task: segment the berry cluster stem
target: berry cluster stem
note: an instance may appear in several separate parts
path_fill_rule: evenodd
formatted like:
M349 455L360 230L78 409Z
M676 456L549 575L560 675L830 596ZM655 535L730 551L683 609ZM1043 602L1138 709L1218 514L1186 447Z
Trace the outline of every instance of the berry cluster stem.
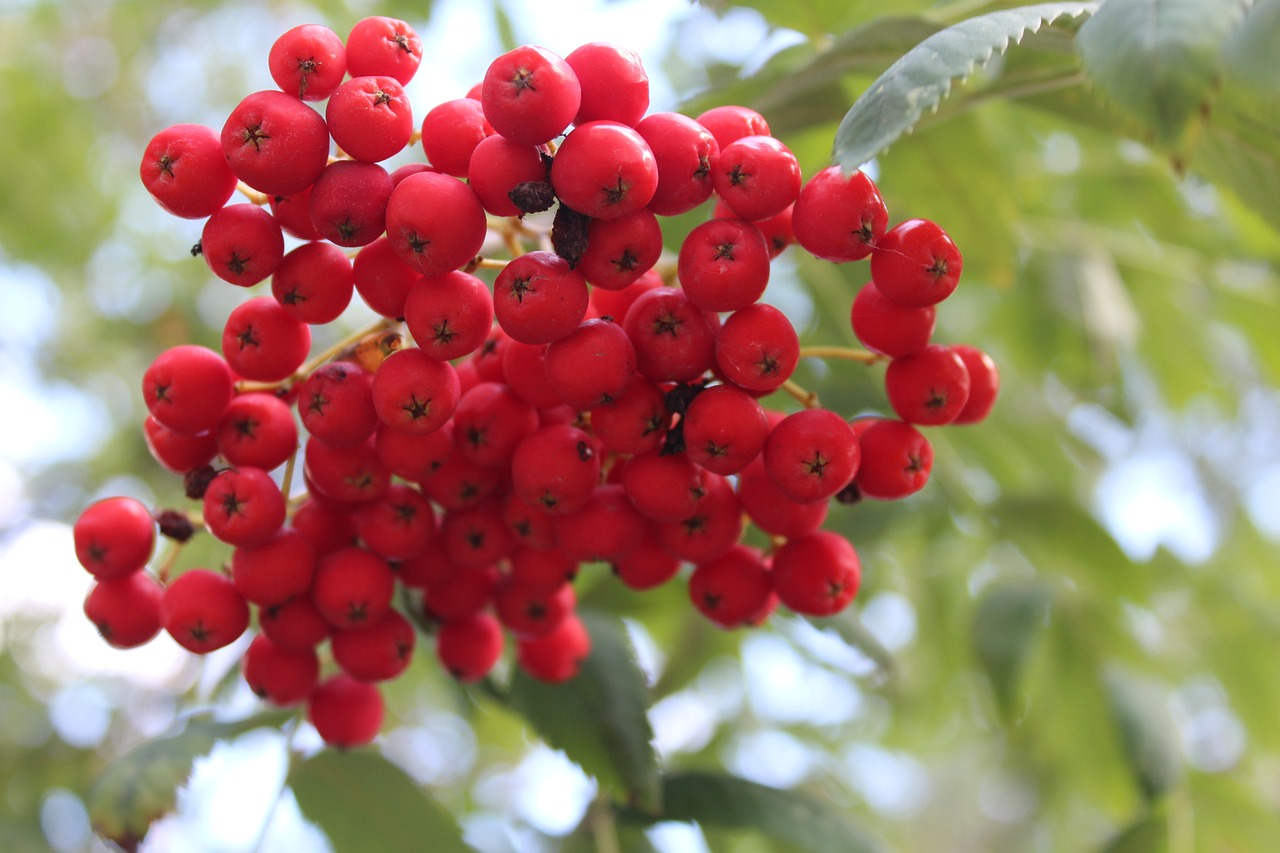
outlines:
M809 357L852 361L869 365L875 363L889 361L889 357L866 350L839 346L810 346L800 348L799 354L801 358Z

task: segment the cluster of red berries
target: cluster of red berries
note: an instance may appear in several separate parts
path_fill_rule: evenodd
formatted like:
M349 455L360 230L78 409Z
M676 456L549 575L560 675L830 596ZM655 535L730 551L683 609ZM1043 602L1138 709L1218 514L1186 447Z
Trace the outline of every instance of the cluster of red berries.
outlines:
M997 383L993 362L976 349L931 344L935 305L955 289L962 257L934 223L914 219L890 228L881 194L866 175L828 167L804 183L796 159L751 109L723 106L694 117L649 110L648 78L633 51L595 42L562 57L529 45L499 56L470 95L435 106L415 128L404 88L421 62L421 42L405 22L376 16L358 22L345 42L325 26L298 26L278 38L268 59L278 89L248 95L220 131L190 124L166 128L145 148L140 177L157 201L176 216L207 219L197 251L217 277L246 288L270 278L271 294L249 298L227 317L220 353L192 344L164 350L144 374L145 436L156 460L183 477L203 512L154 511L127 497L108 498L85 509L74 529L78 559L98 579L84 609L111 645L133 647L164 631L196 654L227 646L257 622L242 668L248 685L274 704L305 702L324 739L343 746L370 741L382 722L379 683L403 672L424 625L446 670L465 682L485 677L514 636L517 665L539 680L571 679L590 648L571 585L581 563L604 561L634 590L662 585L686 566L692 604L722 627L758 624L780 603L800 614L829 615L847 606L860 584L859 557L845 537L821 529L831 499L902 498L925 484L933 456L915 425L979 421L991 407ZM870 361L887 360L886 393L897 418L849 419L813 404L791 414L763 409L759 399L787 386L803 350L788 318L763 302L772 258L792 243L835 263L870 257L872 279L852 302L852 323ZM233 550L222 570L145 571L159 531L183 542L199 523ZM310 326L337 320L356 293L385 323L329 352L312 356ZM679 286L664 283L661 217L685 213L715 198L713 216L687 234L671 267ZM416 131L427 160L388 171L380 163L413 145ZM303 498L290 498L301 425ZM768 536L766 550L743 543L747 522ZM336 674L322 679L319 649L326 639ZM238 187L251 203L227 204ZM499 269L491 285L475 274Z

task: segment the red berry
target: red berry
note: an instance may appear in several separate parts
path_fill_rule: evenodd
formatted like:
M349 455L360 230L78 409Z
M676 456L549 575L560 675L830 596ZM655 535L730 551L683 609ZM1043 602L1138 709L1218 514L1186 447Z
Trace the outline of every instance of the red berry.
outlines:
M386 561L366 549L353 547L330 553L319 560L313 585L312 596L318 610L331 625L340 629L364 626L378 621L390 608L395 586L395 576Z
M456 178L432 172L422 172L408 176L395 187L387 208L387 237L398 256L423 275L437 275L462 267L476 256L484 243L487 227L484 210L470 188Z
M482 280L468 273L455 271L440 275L423 277L410 290L404 304L403 315L411 335L424 354L439 361L450 361L473 353L485 342L494 321L492 294Z
M669 553L683 560L698 563L711 561L722 555L740 539L743 527L742 510L728 479L708 472L705 478L705 494L699 498L692 513L674 522L660 523L654 527L656 539Z
M831 166L814 175L802 188L794 205L791 224L795 241L816 257L838 263L857 260L867 257L885 232L888 216L884 201L874 183L865 173L858 171L846 176L841 166Z
M594 219L589 226L587 247L579 260L577 267L591 285L608 290L619 290L629 285L654 266L660 257L663 249L661 227L655 215L649 209L641 209L625 216L608 220ZM620 322L623 316L614 317Z
M631 589L641 591L654 588L665 583L678 573L681 563L680 559L670 554L657 543L651 535L647 535L639 546L616 557L611 562L612 571L622 583Z
M224 358L206 348L188 344L175 346L161 353L152 363L144 374L142 383L144 400L150 412L160 423L176 432L189 435L213 430L225 413L233 392L232 378Z
M327 744L342 748L361 746L372 742L381 728L385 711L383 699L377 686L356 680L343 673L332 676L317 686L308 699L307 718Z
M767 219L780 213L795 202L802 185L801 170L794 154L780 141L770 136L745 136L723 147L712 172L714 190L736 216L752 221Z
M521 441L515 450L511 463L512 489L527 504L537 506L547 513L558 515L575 512L588 502L599 477L600 458L590 437L580 429L569 425L554 425L541 428Z
M547 167L538 146L517 143L501 135L496 134L483 139L473 150L468 166L467 176L469 185L486 210L496 216L517 216L526 212L512 200L512 194L520 184L547 181Z
M412 557L426 550L434 538L436 531L436 519L430 503L416 490L404 484L392 484L383 496L360 506L354 514L356 532L367 548L387 560L399 560Z
M342 81L347 69L346 51L341 37L325 26L314 24L294 26L275 40L268 54L268 65L273 80L283 91L306 101L318 101L326 99Z
M81 513L73 526L73 538L76 555L82 566L99 580L122 577L136 572L145 566L151 555L155 540L155 523L150 512L140 501L124 496L104 498L92 504Z
M764 447L763 458L766 470L780 490L791 499L803 503L824 500L841 491L854 477L860 462L859 444L851 428L843 418L829 410L817 408L803 410L787 416L774 427Z
M227 319L222 336L222 352L232 370L242 378L262 382L277 382L289 378L305 361L310 349L311 337L309 325L292 317L276 300L267 296L257 296L233 309Z
M861 493L866 496L881 499L899 499L918 491L927 482L933 462L932 447L922 434L909 424L896 420L875 420L858 434L862 460L855 482Z
M744 511L754 525L764 532L777 536L793 537L808 534L821 527L828 515L829 501L797 502L780 489L766 471L762 457L758 457L738 474L737 492Z
M723 628L734 628L746 624L765 604L771 591L769 570L757 550L738 543L717 558L697 565L689 580L690 598L699 611Z
M613 121L632 126L641 120L649 106L649 80L638 55L632 50L603 42L593 42L579 46L564 58L580 82L581 102L573 123L578 126L597 120Z
M329 164L313 185L310 200L310 213L313 225L321 236L338 246L349 247L364 246L379 238L385 230L386 209L393 189L393 183L385 169L375 163L356 160L340 160Z
M223 575L207 569L193 569L185 572L165 588L160 609L161 622L165 630L183 647L197 654L203 654L226 646L238 639L248 627L250 615L249 607L230 579Z
M494 312L500 327L513 339L530 344L549 343L575 331L585 315L589 298L587 284L581 273L571 268L563 258L549 251L534 251L522 255L509 262L498 275L494 284Z
M266 472L257 468L246 467L221 471L210 483L203 498L203 516L206 527L220 541L236 546L253 546L263 544L273 537L282 526L286 516L285 502L280 489Z
M699 115L695 120L713 134L721 150L738 139L747 136L770 136L770 130L766 120L758 112L746 107L735 105L726 105L712 108Z
M716 330L710 317L694 304L682 289L659 287L642 294L627 312L623 325L635 348L637 368L640 374L656 382L685 382L698 378L714 365Z
M209 127L191 124L178 124L165 129L152 138L144 151L140 167L140 176L143 184L159 205L172 215L189 219L200 219L209 216L222 207L236 190L237 178L228 165L217 134Z
M320 667L318 657L313 648L299 649L290 649L279 646L265 634L256 635L245 652L242 668L242 676L256 695L278 706L291 706L306 700L315 688L319 678Z
M608 483L595 487L587 504L572 514L553 516L552 523L556 546L570 558L581 562L610 560L639 546L643 540L647 527L645 518L635 509L622 486Z
M760 404L753 396L732 386L720 385L706 389L690 403L683 419L684 438L688 457L702 467L717 474L726 475L737 473L759 455L770 432L769 422Z
M550 632L538 637L520 638L517 642L517 662L521 669L534 678L547 683L563 683L574 678L589 655L591 646L590 636L580 618L575 613L569 613Z
M375 448L371 440L349 447L335 448L320 440L313 439L307 442L304 451L304 472L308 490L332 501L358 503L376 499L386 492L390 481L390 473L378 458Z
M148 415L143 424L144 437L151 455L163 466L171 472L184 474L207 465L219 451L217 438L213 430L189 435L177 432L163 425L152 415Z
M462 618L445 621L440 627L437 636L437 654L443 666L453 677L463 682L478 682L493 668L501 654L504 644L502 629L497 619L486 613L477 613Z
M545 354L545 369L548 380L563 401L579 411L607 403L621 396L630 384L635 374L635 350L629 338L620 325L610 320L595 319L585 321L575 331L549 344Z
M233 173L251 187L268 195L289 196L311 185L325 168L330 150L330 136L324 118L316 111L293 96L277 91L261 91L245 97L230 114L221 132L221 146Z
M419 348L400 349L387 358L372 379L372 405L381 423L410 433L425 434L436 431L454 414L461 396L457 374L449 363L431 358Z
M270 212L252 204L233 204L222 208L210 216L203 227L200 248L201 253L210 270L221 279L241 287L249 287L265 279L273 273L283 258L284 250L283 233Z
M596 121L576 126L557 150L550 170L550 179L557 195L565 205L591 218L616 219L643 209L653 197L658 181L656 162L644 138L629 126L609 121Z
M271 283L272 295L289 316L309 324L326 324L338 318L349 304L353 294L353 279L352 262L340 248L330 243L318 241L302 245L290 251L284 256L273 274Z
M395 609L390 609L378 620L367 625L338 630L331 637L331 647L335 662L349 675L362 681L371 682L391 680L401 674L409 665L415 645L416 633L411 623Z
M272 394L262 393L248 393L233 398L215 433L217 450L232 466L258 468L269 471L285 463L297 451L298 433L292 411L288 404Z
M258 545L235 548L231 558L231 578L238 592L248 601L266 607L281 605L293 598L307 593L311 588L316 566L316 551L310 540L302 533L292 528L281 528L273 537Z
M871 261L871 276L877 287L886 298L897 304L908 307L919 307L933 305L947 298L956 288L962 269L962 256L948 235L936 224L928 220L912 219L900 223L884 233L877 243Z
M764 292L769 279L770 267L769 249L761 232L750 222L740 219L713 219L696 226L681 243L678 259L678 274L680 283L690 302L700 308L710 311L733 311L755 303Z
M911 355L924 349L928 344L935 327L936 310L934 306L904 307L885 298L873 282L867 282L856 295L851 308L851 326L858 339L871 350L893 357Z
M813 616L828 616L843 610L855 596L860 584L860 563L854 547L843 536L830 531L818 530L806 536L792 538L773 556L772 571L773 588L782 603L797 613Z
M539 145L550 141L563 132L577 114L581 101L581 88L574 71L564 59L541 47L525 45L501 55L492 62L486 72L480 94L485 115L496 132L518 144Z
M468 177L470 159L479 143L493 134L494 130L485 118L481 104L473 99L463 98L446 101L431 109L424 118L421 127L421 143L428 161L433 167L446 174L464 178Z
M404 149L412 137L414 126L411 104L401 83L389 76L354 76L337 88L327 101L325 117L333 141L341 150L356 160L374 163L390 158Z
M798 363L800 349L798 335L785 314L773 306L763 303L756 303L737 310L725 320L715 342L715 361L726 380L751 392L769 393L780 387L790 378Z
M951 349L960 356L966 367L970 380L970 391L964 407L951 423L956 424L966 424L975 423L985 419L994 404L999 389L999 377L997 365L990 355L974 347L966 345L955 345Z
M95 584L86 597L83 607L86 616L95 626L106 642L116 648L134 648L149 641L161 631L160 609L164 589L146 572L132 572L122 576L102 580Z
M408 295L422 277L421 272L403 259L385 235L360 248L352 264L353 287L368 307L385 317L396 319L403 316Z
M260 609L259 624L263 632L280 648L297 651L312 650L331 634L332 627L319 611L310 596L300 596L278 606Z
M371 16L360 20L353 27L346 40L348 69L352 77L367 75L382 75L394 78L402 85L407 85L414 76L421 63L423 52L421 40L409 24L401 20L384 16Z
M891 405L900 418L909 423L927 425L940 425L952 422L964 408L969 395L970 379L964 361L956 351L943 345L932 344L915 354L894 359L887 368L885 375L885 389Z
M303 426L312 436L335 448L354 447L364 443L379 425L379 416L373 400L374 375L353 362L339 361L326 364L314 371L300 388L297 405Z
M667 432L672 416L665 408L665 394L660 387L648 379L637 377L623 394L607 404L590 409L590 423L595 436L605 448L615 453L636 455L659 449Z

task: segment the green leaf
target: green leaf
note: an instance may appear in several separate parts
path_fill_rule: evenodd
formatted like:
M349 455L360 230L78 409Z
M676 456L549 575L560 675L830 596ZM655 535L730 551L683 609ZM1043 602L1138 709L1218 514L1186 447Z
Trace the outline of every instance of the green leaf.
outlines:
M1253 91L1258 96L1280 97L1280 62L1276 62L1276 49L1280 42L1280 0L1258 0L1238 24L1228 39L1223 52L1230 81Z
M291 711L279 711L258 715L238 722L217 722L205 717L193 719L179 733L142 743L107 766L88 793L87 804L91 822L96 832L125 846L144 837L152 823L174 808L178 790L189 779L195 759L210 752L218 741L232 738L258 728L279 727L294 716Z
M1078 45L1087 75L1110 102L1152 130L1158 143L1179 153L1188 144L1187 133L1194 118L1206 110L1223 73L1222 49L1240 8L1239 0L1110 0L1079 30Z
M518 671L512 680L508 701L552 747L560 749L605 789L641 809L656 811L660 806L660 777L647 711L651 701L645 678L619 621L583 607L579 613L592 639L592 649L578 676L563 684L545 684Z
M988 590L979 603L974 615L973 640L978 659L990 681L1000 710L1006 721L1016 720L1020 714L1017 701L1022 674L1035 641L1043 629L1049 613L1052 596L1050 588L1041 581L1019 581L1002 583Z
M882 849L881 845L834 807L802 792L772 788L732 776L704 771L690 771L666 776L663 781L663 821L694 822L707 829L746 831L758 834L787 849L823 853L871 853ZM646 821L653 818L626 812L623 818Z
M1098 853L1164 853L1169 850L1169 833L1168 820L1161 815L1153 814L1144 816L1116 834L1100 849Z
M463 842L461 831L452 815L431 797L400 768L375 751L363 749L351 751L325 750L295 766L288 779L302 813L326 833L336 853L363 853L370 850L411 853L429 849L435 853L469 853L473 850Z
M1108 700L1130 768L1144 795L1149 800L1156 799L1176 785L1180 777L1181 766L1176 736L1164 693L1157 685L1113 669L1106 674L1105 683Z
M973 18L934 34L909 51L885 71L847 112L836 134L833 159L849 171L867 162L913 127L927 109L935 109L948 93L954 79L967 77L976 67L985 64L996 51L1003 53L1011 42L1019 42L1028 31L1034 32L1064 16L1076 18L1089 14L1098 6L1093 3L1050 3L1004 10Z

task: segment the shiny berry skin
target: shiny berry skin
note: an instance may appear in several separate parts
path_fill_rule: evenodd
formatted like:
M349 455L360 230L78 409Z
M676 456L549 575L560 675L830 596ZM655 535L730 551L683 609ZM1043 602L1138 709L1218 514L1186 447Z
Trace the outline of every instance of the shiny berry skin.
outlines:
M245 379L263 382L278 382L290 377L305 361L310 349L311 337L309 326L303 322L294 318L272 297L259 295L237 306L228 316L222 335L222 351L230 368L239 376Z
M367 625L339 630L331 636L331 647L335 662L349 675L362 681L375 682L390 680L400 675L410 663L416 640L416 633L411 623L397 610L391 608L378 620Z
M403 86L393 78L384 76L362 76L349 79L338 87L326 103L326 122L334 143L344 152L356 160L374 163L390 158L404 149L409 142L415 129L411 105Z
M733 311L755 303L765 291L770 273L770 253L762 233L750 222L740 219L713 219L696 226L681 243L678 259L678 274L681 286L691 302L706 311Z
M690 403L683 420L686 452L695 463L716 474L727 475L737 473L759 455L770 432L769 422L759 402L748 393L732 386L720 385L707 388Z
M299 649L290 649L279 646L265 634L257 634L245 652L242 668L243 678L257 696L277 706L290 706L300 703L308 698L318 683L320 670L319 659L313 648Z
M273 80L281 90L305 101L318 101L326 99L342 81L347 69L346 51L341 37L325 26L314 24L305 24L291 28L276 39L268 54L268 66Z
M316 607L309 595L292 599L284 604L259 610L259 627L280 648L298 651L312 650L329 636L333 629Z
M351 547L330 553L319 561L313 585L312 598L322 616L335 628L345 629L374 624L390 609L395 587L395 576L386 561L366 549Z
M852 544L842 536L831 531L819 530L805 536L792 538L774 555L771 576L773 587L781 603L797 613L819 617L832 615L844 609L857 594L861 578L860 561Z
M770 136L770 129L764 117L752 109L736 105L725 105L709 109L696 117L696 121L713 134L721 150L738 139L747 136Z
M487 212L497 216L517 216L523 212L510 197L518 185L530 182L546 182L547 168L538 147L514 142L501 135L495 134L487 137L475 146L468 163L467 182Z
M386 170L375 163L352 160L342 160L329 164L313 185L310 200L310 213L313 225L322 237L338 246L355 247L367 245L381 236L385 229L386 208L394 186Z
M379 461L372 439L349 447L336 448L314 438L306 443L304 450L304 473L308 489L324 498L343 503L361 503L376 499L384 494L390 483L390 471Z
M657 215L669 216L687 212L707 200L713 191L712 168L718 157L719 146L711 132L691 118L675 112L658 112L645 117L634 127L648 144L654 156L658 172L658 185L648 207Z
M576 598L572 584L563 583L553 588L526 585L508 576L495 588L493 600L494 611L504 627L518 637L544 636L552 630L576 607Z
M671 415L665 409L665 394L658 385L642 377L634 380L623 394L608 404L592 408L590 412L591 427L595 436L606 449L616 453L635 455L658 449L661 445L671 421Z
M549 345L545 354L545 367L548 380L563 402L580 410L607 403L621 396L630 384L635 374L635 350L626 333L618 323L604 319L592 319L584 322L574 331Z
M878 240L871 261L871 277L882 294L894 303L908 307L919 307L936 304L951 295L956 288L962 269L962 256L952 240L936 223L921 219L911 219L895 225Z
M268 207L283 231L287 234L306 241L321 240L322 236L315 228L311 221L310 202L312 184L297 192L286 196L268 196Z
M268 608L284 604L294 597L306 594L311 588L317 562L315 548L307 537L295 529L286 527L279 530L269 539L259 545L236 548L231 555L231 579L239 593L248 601Z
M287 403L272 394L256 392L236 396L231 402L215 433L216 449L232 466L258 468L269 471L285 463L297 448L298 433L292 410Z
M494 382L481 382L464 393L460 399L453 418L455 444L461 457L471 463L485 467L503 469L508 469L517 446L538 428L537 410L514 394L505 384Z
M762 220L777 215L795 202L802 185L801 170L794 154L780 141L770 136L747 136L739 139L722 148L712 173L713 185L717 195L737 216L750 221Z
M863 457L855 482L862 495L873 498L889 500L903 498L921 489L929 479L934 455L931 445L921 433L909 424L898 420L886 419L875 421L861 430L858 438Z
M420 349L410 348L397 351L387 358L372 379L372 405L381 423L408 432L420 435L435 432L455 413L461 394L457 373L449 363L431 358Z
M960 356L966 367L970 380L970 391L964 406L951 424L969 424L979 422L985 419L995 402L999 387L999 375L997 365L990 355L974 347L966 345L953 345L952 350Z
M319 684L308 698L307 717L326 744L344 749L366 745L374 740L381 728L385 712L384 702L377 686L359 681L341 672Z
M498 275L494 284L494 312L500 327L513 339L529 344L549 343L567 335L578 327L585 315L589 299L588 287L581 273L571 268L566 260L551 252L536 251L526 253L512 260Z
M150 512L141 502L127 496L114 496L97 501L81 512L72 528L75 553L82 566L99 580L122 577L141 570L150 558L155 542L155 523Z
M550 174L551 182L560 201L578 212L597 219L616 219L643 209L653 197L658 181L656 162L645 140L632 127L609 121L597 121L576 126L556 151Z
M303 426L313 438L318 439L335 448L345 448L360 445L369 438L380 423L373 399L374 375L351 361L339 361L326 364L314 371L300 388L297 405Z
M705 478L705 493L697 502L693 511L685 517L675 522L657 524L652 528L657 541L669 553L683 560L698 563L709 562L721 556L740 540L743 528L742 511L731 484L726 478L708 472Z
M439 361L449 361L469 355L482 345L490 332L493 321L492 295L482 279L459 270L436 276L424 276L408 291L403 310L404 321L414 340L425 355Z
M283 524L286 516L286 506L280 489L266 472L261 469L247 467L221 471L208 486L203 499L203 516L206 527L218 540L234 546L253 546L263 544L273 537Z
M860 461L859 445L852 429L841 416L827 409L816 408L803 410L787 416L773 428L762 452L766 470L780 490L792 500L803 503L825 500L835 495L852 480L858 469Z
M426 550L436 535L436 520L431 505L418 491L404 484L393 483L381 498L361 505L354 513L356 533L367 548L387 560L400 560L413 557Z
M348 69L352 77L375 75L389 76L406 86L414 76L421 64L423 49L420 38L409 24L401 20L385 16L370 16L358 21L349 33L345 43Z
M591 645L590 635L576 613L570 613L560 620L551 631L541 636L519 638L517 642L516 655L517 664L525 673L542 682L555 684L569 681L577 675L590 653Z
M330 243L319 240L296 247L284 256L272 276L271 285L272 295L290 317L315 326L325 324L338 318L348 306L354 293L352 262L340 248Z
M422 277L420 271L411 265L398 253L389 239L383 236L360 248L352 262L353 287L364 303L375 312L387 318L397 319L403 316L408 294Z
M640 374L656 382L685 382L698 378L713 366L715 358L716 330L707 314L695 305L683 290L661 286L642 294L627 312L623 325L635 348L637 369Z
M210 270L221 279L241 287L249 287L265 279L275 271L284 256L284 241L281 229L270 212L252 204L232 204L222 208L210 216L202 229L201 254Z
M826 168L815 175L802 187L792 211L792 230L796 242L816 257L838 263L864 259L876 247L887 226L888 216L884 201L873 181L860 170L847 177L839 165Z
M448 620L441 624L437 634L437 655L445 670L460 681L469 683L479 681L492 669L501 655L504 645L503 632L500 624L496 618L486 613L477 613L457 619Z
M707 473L684 454L664 454L654 451L632 457L622 469L621 482L629 498L638 511L650 520L658 522L676 522L692 514L706 491Z
M916 354L896 358L889 364L885 374L885 388L890 404L899 417L910 423L924 425L942 425L952 422L963 409L969 396L970 378L963 359L952 348L937 344L930 344Z
M421 143L428 161L433 167L446 174L463 178L468 176L471 157L476 147L485 139L493 134L494 130L485 118L481 104L473 99L463 98L446 101L432 108L423 119L421 127Z
M693 603L701 613L723 628L735 628L746 624L765 604L771 591L769 570L756 549L739 544L731 547L716 559L698 564L689 579L689 594Z
M151 414L163 425L182 434L195 434L214 429L225 413L233 392L232 377L224 359L212 350L195 345L183 344L165 350L153 361L144 374L142 384L144 401Z
M556 547L572 559L582 562L610 560L639 546L644 538L647 526L645 518L639 514L630 501L623 487L616 484L606 483L595 487L587 504L572 514L553 516L552 524Z
M804 503L793 500L776 485L765 468L762 458L758 457L738 474L737 491L742 508L756 527L769 534L788 537L807 535L822 526L828 514L829 502L822 500Z
M161 624L178 644L195 653L202 654L227 646L239 638L248 627L250 614L248 605L227 576L207 569L191 569L182 574L165 588L160 608Z
M487 231L484 209L468 186L454 177L431 172L422 172L407 177L397 185L387 206L387 237L398 256L423 275L437 275L462 267L475 257L482 247Z
M221 132L221 146L231 168L238 178L254 189L271 196L288 196L303 190L316 180L326 165L330 150L329 130L323 117L296 97L277 91L261 91L245 97L230 114Z
M127 575L101 580L94 585L86 597L83 607L86 616L109 645L122 649L140 646L154 638L161 630L160 609L164 589L146 572L132 572Z
M624 585L633 590L641 591L658 587L673 578L679 571L682 562L678 558L670 554L657 543L650 534L635 548L614 558L610 563L612 571Z
M526 504L536 506L553 516L575 512L587 503L599 477L601 459L590 436L582 430L570 425L557 424L543 427L522 440L516 448L511 461L512 489Z
M580 84L581 94L580 107L572 122L578 126L597 120L607 120L633 126L645 115L649 105L649 78L642 65L639 55L627 48L604 42L591 42L578 47L565 56L565 61L573 70Z
M756 303L740 309L727 317L716 339L715 350L716 363L726 380L748 391L766 393L776 390L790 378L799 361L799 338L788 318L778 309L765 303Z
M218 136L212 129L202 125L178 124L164 129L150 140L144 151L140 167L140 177L143 184L158 204L172 215L188 219L200 219L209 216L222 207L236 190L237 178L228 165Z
M163 425L151 415L147 415L143 425L144 437L152 457L168 470L174 473L184 474L208 464L219 451L215 431L207 431L189 435L177 432Z
M927 346L935 328L936 310L933 305L914 308L901 306L884 297L873 282L868 282L858 291L851 308L851 326L858 339L870 350L896 358L917 353Z
M589 226L587 247L578 262L578 269L593 287L614 290L625 288L653 267L661 256L663 247L661 227L655 215L649 209L643 209L616 219L594 219Z
M563 58L541 47L526 44L497 57L487 69L480 93L485 115L496 132L518 144L541 145L560 135L576 116L581 103L581 87L574 71Z

